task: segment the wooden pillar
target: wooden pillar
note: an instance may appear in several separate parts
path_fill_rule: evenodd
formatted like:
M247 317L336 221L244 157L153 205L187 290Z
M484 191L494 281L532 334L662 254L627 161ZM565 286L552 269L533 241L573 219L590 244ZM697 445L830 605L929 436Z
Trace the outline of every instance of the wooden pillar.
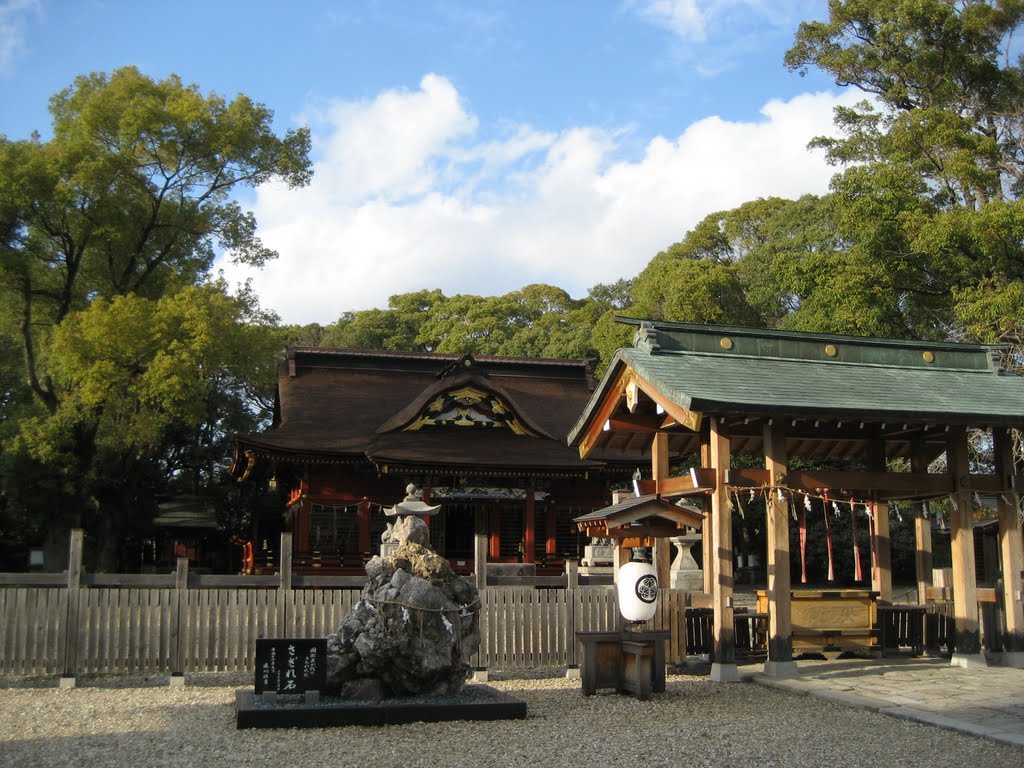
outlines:
M873 517L870 521L871 573L871 589L878 593L878 602L885 604L892 604L891 540L888 502L880 502L873 497ZM869 470L876 472L887 472L887 466L884 442L879 435L872 441L867 461Z
M764 668L765 674L781 677L796 675L797 671L792 655L791 584L788 505L779 492L772 491L767 498L767 590L769 605L769 624L768 659ZM785 485L788 459L785 443L786 437L785 425L779 418L766 423L763 430L765 463L769 476L769 485L775 487Z
M492 562L500 562L501 553L500 552L500 521L498 509L494 509L490 511L489 544L489 560Z
M288 532L282 532L280 538L279 581L277 595L279 611L278 637L294 637L293 630L289 624L293 617L290 609L293 598L292 589L292 565L293 535Z
M918 603L924 606L927 602L927 589L933 585L932 579L933 557L931 527L931 522L926 515L927 509L925 502L915 501L912 505L914 515L915 537L915 561L918 596ZM927 473L929 464L922 444L916 444L912 447L911 464L911 473Z
M488 528L489 516L486 510L477 506L474 510L474 582L478 590L484 589L487 584L487 567L489 543L488 538Z
M889 503L874 501L874 516L871 528L871 543L874 554L875 565L872 569L872 590L878 593L878 602L884 604L891 604L893 595L892 584L891 553L891 541L889 507Z
M364 499L358 506L359 542L359 551L364 560L368 560L371 555L370 546L371 510L369 501Z
M966 432L963 427L950 427L948 432L947 465L954 491L951 495L951 539L954 615L955 623L953 665L962 666L986 666L985 658L981 651L975 568L975 553L969 475L968 450Z
M1002 567L1003 599L1006 627L1002 665L1024 668L1024 585L1021 580L1024 567L1024 552L1022 548L1022 530L1018 510L1019 497L1016 492L999 493L997 508L999 525L998 540ZM995 471L1002 488L1013 489L1014 467L1010 434L1006 428L993 429L993 438L995 453Z
M558 554L557 545L557 508L549 503L544 511L546 528L546 543L545 552L549 559Z
M523 538L523 562L530 563L536 562L535 540L536 522L536 513L535 496L532 482L526 484L526 491Z
M84 534L82 528L71 529L69 540L69 551L67 577L67 616L64 653L64 668L60 683L61 688L75 688L78 662L81 595L81 581L83 566L83 552Z
M712 594L713 588L713 580L711 564L714 556L713 551L713 536L711 530L711 523L708 509L710 498L705 496L704 510L706 515L701 531L702 541L702 556L703 590L706 595ZM712 468L710 449L710 439L707 431L707 427L703 427L701 434L701 468Z
M651 455L652 465L652 477L660 491L660 484L669 477L669 465L668 434L664 432L656 432L652 441ZM671 544L667 538L657 538L653 546L653 561L659 586L666 589L670 586Z
M710 431L710 460L715 472L716 486L712 494L711 529L714 555L711 561L711 567L713 572L712 605L714 611L713 626L713 660L710 679L717 682L734 682L739 680L735 656L735 639L733 597L733 568L732 517L726 484L726 478L731 459L731 448L729 436L718 418L712 417Z

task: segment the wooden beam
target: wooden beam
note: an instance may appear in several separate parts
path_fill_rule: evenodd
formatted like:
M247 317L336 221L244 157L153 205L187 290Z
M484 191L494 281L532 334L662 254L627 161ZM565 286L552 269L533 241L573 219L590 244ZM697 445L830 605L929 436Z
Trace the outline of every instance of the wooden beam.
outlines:
M952 492L950 476L924 473L856 472L820 470L792 470L787 476L786 486L791 489L812 494L823 490L842 491L867 495L871 492L886 494L906 494L904 498L946 495ZM761 469L730 469L727 479L728 485L759 488L771 485L768 471ZM901 498L897 495L886 498Z
M659 495L663 497L685 496L711 492L715 487L715 471L708 468L691 468L686 475L665 478L659 481L642 479L636 482L641 495Z
M625 400L625 379L630 369L624 367L609 387L605 398L599 404L588 425L579 439L578 450L581 459L586 459L594 449L605 428L606 423Z
M791 595L791 584L788 503L776 493L770 493L767 499L767 589L769 616L768 662L764 668L767 674L788 675L794 674L793 661ZM765 464L770 486L778 486L786 483L787 466L785 421L775 419L771 424L765 423L763 433Z
M680 425L694 431L699 431L703 417L702 413L688 410L664 395L653 385L634 373L635 379L640 389L668 414Z
M668 434L664 432L656 432L653 436L651 444L651 457L652 477L659 486L669 475L669 461ZM668 588L670 581L671 550L668 538L655 540L653 547L652 556L658 584Z
M915 501L912 505L914 516L915 540L915 562L918 591L918 601L923 605L926 601L927 590L932 586L932 573L933 563L931 523L926 514L927 510L925 501ZM915 442L912 446L911 461L911 472L916 473L926 473L930 460L930 449L919 442Z
M661 428L663 420L661 416L653 414L626 414L615 414L607 420L607 426L611 431L620 432L631 432L645 434L650 434L656 432Z
M947 435L947 464L950 483L955 490L951 497L951 559L952 563L955 630L955 644L954 664L958 657L981 657L981 644L977 605L977 588L975 572L975 553L971 504L971 495L967 486L969 478L968 449L965 427L951 426Z
M889 510L889 504L872 493L872 503L873 513L869 522L870 543L872 559L871 566L871 577L872 591L878 592L878 601L883 604L892 604L891 541ZM885 442L881 439L875 439L869 443L866 457L869 468L876 473L888 476L885 451Z
M710 597L713 591L713 536L710 524L705 524L702 529L702 569L704 594ZM712 472L717 481L717 473L711 463L710 440L710 420L707 420L700 430L700 449L701 469ZM709 511L707 504L704 508L706 515Z
M735 640L733 598L733 568L732 515L725 478L731 459L730 438L716 419L712 419L710 429L710 463L716 474L716 487L711 496L712 516L713 556L710 565L713 570L712 601L714 613L713 624L713 661L710 679L716 682L735 682L739 679L735 655Z
M1022 545L1021 523L1017 511L1019 501L1016 493L1004 493L999 495L997 505L999 525L998 539L1003 579L1003 609L1005 614L1006 632L1004 639L1004 649L1017 663L1013 666L1021 666L1024 662L1024 584L1022 578L1024 567L1024 549ZM997 477L1007 477L1013 470L1012 442L1008 429L996 427L993 431L995 458L995 470Z

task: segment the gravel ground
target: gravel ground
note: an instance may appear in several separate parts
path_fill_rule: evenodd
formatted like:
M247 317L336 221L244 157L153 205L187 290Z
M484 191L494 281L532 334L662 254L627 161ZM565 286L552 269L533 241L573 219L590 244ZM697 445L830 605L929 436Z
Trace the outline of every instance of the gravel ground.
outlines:
M211 768L230 766L402 768L456 766L666 766L850 766L996 767L1021 765L1021 749L748 683L714 684L701 675L670 675L666 692L646 702L608 692L583 698L578 680L568 680L557 671L541 670L530 673L491 674L491 686L527 701L526 721L420 723L380 728L358 727L283 730L235 729L234 690L253 684L250 675L194 675L185 687L169 688L166 677L80 678L75 689L59 689L55 679L0 678L0 767L106 768L110 767Z

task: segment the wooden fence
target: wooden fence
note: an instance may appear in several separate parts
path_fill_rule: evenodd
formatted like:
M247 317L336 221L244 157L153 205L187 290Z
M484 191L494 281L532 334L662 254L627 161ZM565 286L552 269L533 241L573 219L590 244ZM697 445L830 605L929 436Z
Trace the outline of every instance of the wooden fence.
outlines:
M85 587L77 591L73 607L66 588L0 586L0 674L57 674L69 677L86 674L234 672L254 670L255 639L280 637L313 638L331 634L359 598L359 590L343 588L273 589L258 587L172 589L142 586ZM613 630L619 624L615 591L609 587L581 587L573 589L538 589L530 587L488 587L481 592L481 649L471 661L478 668L523 668L578 665L576 630ZM657 618L649 626L673 631L666 653L669 662L686 656L685 592L663 590Z
M188 573L187 560L180 559L175 573L161 575L87 574L81 568L81 532L73 533L69 569L63 574L0 574L0 674L56 674L67 677L89 674L243 672L255 669L255 639L280 637L313 638L331 634L359 598L360 591L345 577L292 577L285 557L280 574L269 576L215 576ZM615 593L612 587L579 586L540 589L534 586L498 586L481 589L481 648L471 661L477 668L503 669L577 665L579 649L574 634L579 630L614 630L619 622ZM686 609L693 599L703 597L676 590L662 590L656 617L647 626L673 632L665 654L670 662L687 656Z

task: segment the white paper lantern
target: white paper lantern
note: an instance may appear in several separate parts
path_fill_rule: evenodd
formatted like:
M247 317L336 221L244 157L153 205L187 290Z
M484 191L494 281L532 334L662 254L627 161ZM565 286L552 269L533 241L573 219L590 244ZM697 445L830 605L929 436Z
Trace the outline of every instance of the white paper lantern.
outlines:
M656 568L653 564L633 561L625 564L618 570L617 590L619 609L624 619L636 622L649 620L655 616L658 593L658 584Z

